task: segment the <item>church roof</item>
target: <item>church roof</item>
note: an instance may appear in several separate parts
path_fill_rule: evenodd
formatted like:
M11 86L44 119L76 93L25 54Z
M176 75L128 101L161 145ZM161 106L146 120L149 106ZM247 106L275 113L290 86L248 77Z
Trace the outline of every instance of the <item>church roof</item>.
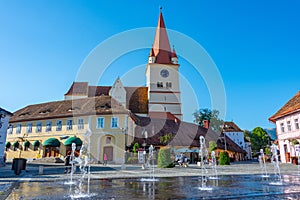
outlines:
M156 31L155 37L153 45L154 56L156 56L155 63L164 64L172 64L171 60L172 54L168 37L164 21L163 16L161 11L160 13L157 26ZM152 51L151 49L151 53L152 55Z
M128 110L124 108L121 104L111 97L109 96L98 96L96 97L84 98L78 99L58 101L44 103L31 105L25 107L15 112L13 116L10 118L10 122L17 122L28 121L49 119L60 118L72 117L77 116L98 115L115 114L127 114Z
M295 96L294 96L282 107L272 116L268 119L271 121L274 123L275 123L277 119L283 117L287 115L295 112L300 111L300 91L298 91Z

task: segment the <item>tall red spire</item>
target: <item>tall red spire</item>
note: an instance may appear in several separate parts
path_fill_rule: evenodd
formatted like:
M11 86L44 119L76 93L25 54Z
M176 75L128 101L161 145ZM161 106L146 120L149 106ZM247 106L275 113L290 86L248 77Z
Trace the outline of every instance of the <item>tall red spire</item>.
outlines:
M159 19L158 20L158 24L156 29L156 33L153 45L154 55L156 56L155 63L166 64L172 64L171 59L172 54L171 50L167 33L165 25L163 18L162 12L160 11Z

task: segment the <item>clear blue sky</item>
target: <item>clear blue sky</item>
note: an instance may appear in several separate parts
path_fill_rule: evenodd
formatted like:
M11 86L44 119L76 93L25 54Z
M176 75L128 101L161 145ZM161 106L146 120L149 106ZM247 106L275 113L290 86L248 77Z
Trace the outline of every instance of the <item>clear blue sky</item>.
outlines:
M300 2L296 0L284 1L261 1L257 0L241 1L236 0L220 1L126 1L46 0L42 1L30 0L12 0L8 1L0 0L0 47L1 91L0 106L12 112L31 104L63 99L63 95L68 89L77 76L78 71L83 61L92 50L103 41L116 34L131 29L156 26L159 12L159 6L163 6L163 13L167 28L180 32L194 39L206 50L216 64L223 80L226 92L226 120L233 120L243 129L253 130L257 125L265 128L275 126L267 120L299 90L300 58ZM118 75L122 76L127 71L138 66L144 66L147 61L149 50L140 50L123 56L112 64L110 72L100 80L100 84L111 86ZM189 81L197 95L197 100L201 108L210 108L210 95L201 76L196 76L186 60L180 59L180 71ZM185 121L192 121L192 113L199 107L190 103L188 93L183 92L182 98ZM125 81L124 85L133 85L130 81ZM176 46L176 41L170 40L171 44ZM115 46L107 51L111 51L119 47ZM144 72L140 69L142 78Z

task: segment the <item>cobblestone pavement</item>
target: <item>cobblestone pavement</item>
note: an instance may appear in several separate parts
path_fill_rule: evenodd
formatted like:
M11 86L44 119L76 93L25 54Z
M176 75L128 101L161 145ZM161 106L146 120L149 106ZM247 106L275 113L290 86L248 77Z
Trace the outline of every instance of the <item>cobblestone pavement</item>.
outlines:
M13 170L11 170L11 164L0 168L0 199L4 199L18 183L29 181L56 181L68 179L69 175L64 173L65 168L63 164L46 164L36 163L34 164L27 164L26 169L22 171L20 175L15 175ZM91 165L91 172L90 179L97 179L110 178L114 179L118 178L147 177L149 176L149 170L143 170L140 165L126 165L126 167L119 165L110 165L104 166L99 164ZM259 163L255 161L248 162L235 162L228 166L217 166L218 175L231 175L254 174L262 174ZM174 168L159 168L155 167L154 171L155 177L167 177L190 176L201 176L201 167L194 164L192 164L187 167L179 167L178 165ZM298 166L290 164L280 164L281 175L290 174L299 174ZM272 174L274 168L272 163L267 163L267 169L269 174ZM79 169L76 169L78 173L74 173L74 177L79 176ZM38 174L41 166L43 169L43 174ZM211 171L208 167L208 175L210 175Z

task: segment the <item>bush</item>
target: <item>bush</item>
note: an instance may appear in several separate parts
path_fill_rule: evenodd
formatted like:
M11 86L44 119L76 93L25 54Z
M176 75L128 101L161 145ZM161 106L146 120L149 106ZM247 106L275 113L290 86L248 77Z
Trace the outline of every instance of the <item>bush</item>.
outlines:
M228 152L220 152L220 156L219 163L221 165L230 165L230 160Z
M175 166L171 158L171 153L170 148L163 148L159 150L158 155L158 161L157 166L160 168L171 168Z

